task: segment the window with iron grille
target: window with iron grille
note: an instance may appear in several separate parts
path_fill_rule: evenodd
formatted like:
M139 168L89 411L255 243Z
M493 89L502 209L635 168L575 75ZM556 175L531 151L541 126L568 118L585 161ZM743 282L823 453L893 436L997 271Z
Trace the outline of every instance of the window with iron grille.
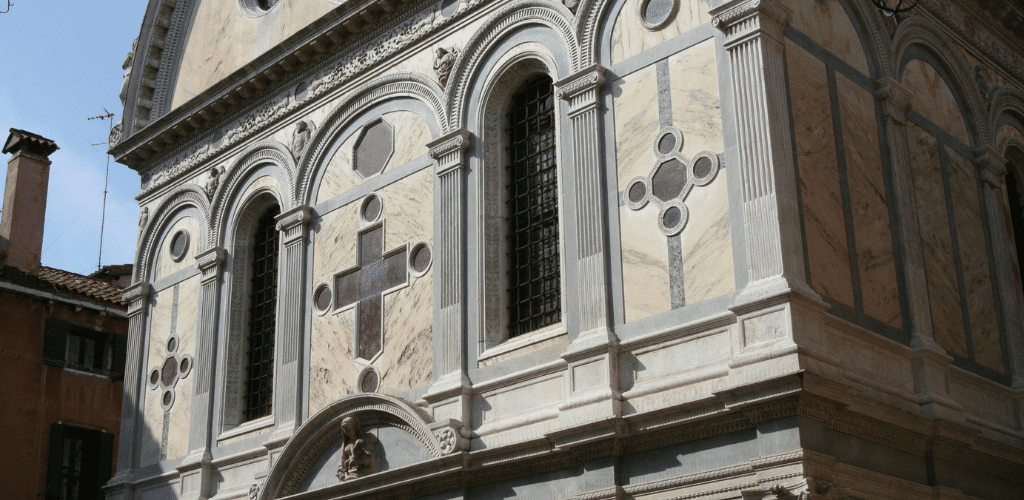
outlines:
M507 119L508 155L510 162L507 169L508 236L507 240L508 262L508 291L509 337L521 335L561 321L561 301L558 196L553 87L551 78L543 74L528 79L513 96Z
M45 500L97 500L103 498L102 486L110 479L113 453L113 434L96 429L90 429L62 423L52 423L50 427L50 437Z
M280 214L279 208L275 206L265 212L257 223L253 244L253 253L250 286L248 352L245 419L251 420L270 415L272 406L273 373L276 314L278 252L278 232L275 226L275 217Z

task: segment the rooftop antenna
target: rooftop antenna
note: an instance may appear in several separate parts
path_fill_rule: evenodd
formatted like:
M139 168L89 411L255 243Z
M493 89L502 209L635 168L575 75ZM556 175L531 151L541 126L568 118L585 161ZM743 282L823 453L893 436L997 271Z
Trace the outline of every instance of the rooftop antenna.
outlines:
M98 261L97 266L97 271L102 270L102 250L105 222L105 207L108 190L109 174L109 165L110 155L108 150L107 154L105 180L103 195L103 200L101 222L101 226ZM87 118L87 120L104 120L108 121L109 130L107 134L112 133L113 124L112 120L115 115L104 108L105 114ZM108 144L108 142L90 144L93 146L104 145Z

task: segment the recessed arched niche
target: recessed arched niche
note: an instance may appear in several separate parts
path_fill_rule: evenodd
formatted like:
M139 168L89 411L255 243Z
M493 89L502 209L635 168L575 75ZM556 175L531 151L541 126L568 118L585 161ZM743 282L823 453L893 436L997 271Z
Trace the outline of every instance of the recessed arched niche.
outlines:
M913 59L905 65L902 74L902 83L913 95L913 110L919 113L927 119L966 145L971 144L964 118L954 94L939 71L931 64L921 59Z

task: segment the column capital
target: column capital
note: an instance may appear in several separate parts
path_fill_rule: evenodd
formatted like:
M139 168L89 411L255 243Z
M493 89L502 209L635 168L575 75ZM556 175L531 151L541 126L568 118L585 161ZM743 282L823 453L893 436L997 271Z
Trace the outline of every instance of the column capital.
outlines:
M890 77L884 77L874 82L875 90L875 95L882 104L883 113L885 117L894 121L900 124L905 124L907 113L911 110L912 106L913 93L896 80Z
M147 282L138 282L126 288L122 297L128 304L128 315L133 315L139 313L144 307L152 289L151 285Z
M756 37L761 34L766 35L780 43L783 39L783 31L788 24L792 9L778 0L732 0L708 11L713 16L711 24L726 34L725 46L728 48L745 40Z
M556 91L556 96L560 99L568 101L572 107L569 113L575 113L596 105L599 92L606 80L604 74L606 69L599 64L595 64L555 83Z
M990 147L986 146L975 150L975 160L978 164L982 172L982 180L989 188L996 189L1001 189L1004 176L1007 174L1006 165L1009 161L996 150Z
M439 162L435 173L439 176L449 173L450 171L463 168L465 164L464 152L469 146L470 139L472 135L470 132L463 129L459 129L448 133L437 139L427 144L429 151L429 156Z
M204 284L219 277L221 264L225 259L226 251L222 248L213 248L196 255L196 263L202 275L201 280Z
M301 205L279 215L275 218L276 224L276 229L284 233L284 242L286 245L304 238L306 226L311 219L312 208L307 205Z

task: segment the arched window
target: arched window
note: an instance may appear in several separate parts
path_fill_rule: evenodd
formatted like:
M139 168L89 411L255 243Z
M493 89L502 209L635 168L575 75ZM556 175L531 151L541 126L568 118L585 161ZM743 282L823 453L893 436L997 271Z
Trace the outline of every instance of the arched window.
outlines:
M507 118L507 191L508 322L508 337L513 337L561 322L561 298L559 220L554 99L552 79L542 74L529 78L512 96Z
M275 225L275 219L280 213L280 209L275 205L265 211L257 222L253 242L253 250L251 266L248 321L245 402L245 420L252 420L270 415L272 407L273 375L277 295L278 247L278 232Z
M1024 257L1024 181L1024 151L1016 147L1009 147L1006 152L1008 162L1007 167L1006 181L1010 220L1013 232L1018 269L1024 269L1023 263Z

